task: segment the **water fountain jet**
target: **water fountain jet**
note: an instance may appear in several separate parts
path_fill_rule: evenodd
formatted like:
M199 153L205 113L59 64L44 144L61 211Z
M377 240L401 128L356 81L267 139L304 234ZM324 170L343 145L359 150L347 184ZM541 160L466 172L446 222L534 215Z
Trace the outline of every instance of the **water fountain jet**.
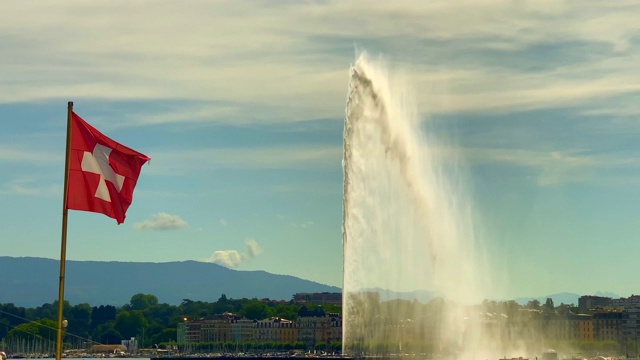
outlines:
M344 129L343 167L344 171L343 230L344 263L343 314L343 352L355 356L389 356L406 352L432 354L456 354L461 358L492 358L504 348L487 328L487 321L473 305L481 303L491 285L482 245L474 234L474 219L453 152L441 140L429 135L429 123L420 120L415 100L406 83L396 76L389 73L383 61L372 59L364 52L351 69ZM407 300L380 301L380 291L407 292L427 289L437 293L443 300L425 304Z

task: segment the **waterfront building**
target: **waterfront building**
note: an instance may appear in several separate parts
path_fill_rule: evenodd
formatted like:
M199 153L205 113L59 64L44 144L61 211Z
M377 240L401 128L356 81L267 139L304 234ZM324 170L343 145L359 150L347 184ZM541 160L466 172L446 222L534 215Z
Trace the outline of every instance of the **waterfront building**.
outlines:
M591 315L583 314L553 314L545 316L545 336L547 339L562 340L568 341L579 340L587 341L594 340L594 323Z
M294 303L301 305L313 304L316 305L335 305L342 306L342 293L335 293L323 292L321 293L298 293L294 294L293 299Z
M600 311L593 314L594 331L594 339L597 341L615 341L621 344L622 338L622 327L623 311Z
M201 327L201 338L203 342L223 343L232 341L231 330L231 321L239 318L230 313L225 313L212 318L203 320Z
M627 308L623 311L622 320L622 340L625 345L632 342L636 345L640 340L640 307L635 307L631 308Z
M257 321L256 320L254 328L254 341L259 342L293 343L297 342L297 324L289 320L276 317L266 319Z
M313 310L308 310L306 306L302 306L298 314L297 326L298 330L298 340L304 342L307 347L313 349L317 343L328 343L333 340L331 334L335 334L337 330L332 330L333 325L341 324L341 322L336 322L338 315L336 314L328 314L319 306Z
M280 342L284 343L288 343L292 344L298 342L298 333L297 324L294 322L289 320L281 319L280 326Z
M188 338L187 333L188 324L185 318L185 322L179 323L177 324L176 331L177 339L176 339L178 344L184 344L188 342Z
M578 338L577 333L578 328L577 323L572 317L571 315L565 315L561 316L553 315L547 317L548 324L547 328L547 332L546 336L550 339L563 340L574 340Z
M185 341L187 343L198 343L202 341L201 330L202 324L204 320L202 319L191 320L186 322L186 329L185 334L186 332Z
M184 325L178 327L179 331L178 342L183 343L194 343L207 342L222 343L232 341L232 321L240 319L240 318L230 313L226 313L209 318L202 318L185 321Z
M231 320L231 338L233 342L238 343L246 343L250 342L254 340L254 330L256 321L244 318L236 318Z
M237 343L244 343L253 342L264 343L268 342L293 344L301 340L312 350L317 344L322 343L330 344L342 341L342 318L340 314L326 313L323 308L319 306L313 310L309 310L303 305L298 314L298 321L293 321L277 317L260 320L251 320L228 313L208 318L191 319L177 325L177 341L181 344L194 344L203 342L220 343L232 342Z
M338 314L332 314L335 316L331 316L331 327L329 333L329 337L327 341L330 344L337 342L341 342L342 340L342 317Z
M574 316L577 323L578 332L577 330L578 339L584 341L591 341L595 339L594 323L592 315L580 314Z

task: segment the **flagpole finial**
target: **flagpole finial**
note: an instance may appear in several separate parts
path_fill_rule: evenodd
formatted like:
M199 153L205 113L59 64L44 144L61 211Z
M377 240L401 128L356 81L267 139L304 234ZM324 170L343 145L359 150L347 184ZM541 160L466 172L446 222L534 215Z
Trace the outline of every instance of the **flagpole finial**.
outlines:
M73 101L69 101L68 104L68 106L72 107L73 105Z

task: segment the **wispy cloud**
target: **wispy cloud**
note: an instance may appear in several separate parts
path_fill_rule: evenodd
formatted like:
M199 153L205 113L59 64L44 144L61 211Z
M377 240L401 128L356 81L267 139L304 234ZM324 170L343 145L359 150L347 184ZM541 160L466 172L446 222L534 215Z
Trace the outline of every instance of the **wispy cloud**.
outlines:
M263 251L261 247L257 242L255 239L250 238L246 240L246 242L247 254L249 258L253 258L261 254L262 254Z
M305 229L313 226L315 222L311 221L305 221L307 222L297 223L290 223L290 225L288 226L295 228L301 228Z
M246 248L246 252L242 253L236 250L221 250L215 251L207 258L202 260L202 261L215 263L226 267L233 268L237 267L246 260L253 258L262 254L263 250L256 240L252 238L248 238L245 242Z
M299 168L311 168L333 166L339 165L342 157L342 148L335 146L278 147L206 149L166 151L150 151L154 156L154 166L146 169L148 174L171 174L178 175L193 171L197 171L208 168L233 168L274 169Z
M27 163L37 165L55 165L64 164L64 157L62 153L59 155L50 153L52 152L39 151L22 147L11 147L0 145L0 163L5 162L21 163L22 164Z
M612 177L612 183L620 183L614 178L619 175L608 175L611 169L633 170L640 171L640 157L630 153L624 154L620 153L610 154L595 154L582 150L558 151L472 148L474 149L462 149L463 155L473 164L486 163L498 163L532 169L537 173L537 185L542 186L550 186L581 182L606 182L607 177Z
M49 185L41 186L35 179L27 178L25 179L17 179L9 182L0 187L0 195L10 195L33 196L53 197L58 196L62 196L62 186L58 185Z
M161 212L152 216L148 219L142 222L134 223L133 226L136 230L150 231L163 230L173 230L183 228L188 226L188 223L179 216L177 215L173 215L163 212Z
M640 4L624 1L575 3L546 1L522 3L504 0L470 3L410 0L372 3L360 0L285 3L220 1L191 4L189 12L177 11L178 4L168 1L156 2L152 8L142 3L99 1L56 4L39 3L35 12L29 3L12 2L4 6L0 19L1 46L8 49L0 66L0 102L23 102L75 97L118 100L135 99L155 100L178 99L213 101L223 105L190 104L165 114L147 114L122 125L147 125L210 121L281 122L296 119L336 118L342 116L344 99L348 62L353 60L354 45L398 55L397 63L404 63L415 75L425 108L432 112L502 111L584 104L591 99L638 91L639 78L637 38ZM543 69L507 66L491 56L499 51L516 57L512 65L528 59L527 50L542 45L552 50L565 48L567 43L584 44L562 58L560 66L551 59Z
M221 218L219 221L220 225L225 226L229 225L228 224L228 222L225 218Z

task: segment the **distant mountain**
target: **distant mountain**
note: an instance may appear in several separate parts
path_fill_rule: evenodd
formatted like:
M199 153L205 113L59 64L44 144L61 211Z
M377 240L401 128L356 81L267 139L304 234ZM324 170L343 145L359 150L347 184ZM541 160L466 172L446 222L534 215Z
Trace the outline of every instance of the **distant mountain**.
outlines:
M65 299L72 304L87 303L93 306L106 305L122 306L129 303L132 296L138 293L152 294L158 297L159 302L177 305L184 299L196 301L216 302L222 293L232 299L251 298L268 298L278 300L290 300L295 293L304 292L341 292L340 288L298 278L293 276L272 274L264 271L243 271L233 270L216 264L192 261L157 263L80 261L67 260L65 276ZM60 264L58 260L28 257L10 257L0 256L0 303L13 303L17 306L36 307L46 303L51 303L58 299L59 271Z
M525 297L513 299L519 304L522 305L526 305L530 301L534 300L538 300L541 304L545 303L547 298L551 298L555 306L557 306L564 303L564 304L569 305L574 304L576 307L578 304L578 300L581 295L574 293L559 293L540 297Z
M422 303L427 303L431 300L439 296L437 292L426 290L421 290L402 292L398 292L390 290L378 288L365 289L365 291L379 292L380 297L380 301L383 302L393 300L407 300L412 301L416 300Z
M594 294L596 296L605 297L609 297L613 299L617 299L621 298L621 296L615 293L609 292L603 292L599 291Z

